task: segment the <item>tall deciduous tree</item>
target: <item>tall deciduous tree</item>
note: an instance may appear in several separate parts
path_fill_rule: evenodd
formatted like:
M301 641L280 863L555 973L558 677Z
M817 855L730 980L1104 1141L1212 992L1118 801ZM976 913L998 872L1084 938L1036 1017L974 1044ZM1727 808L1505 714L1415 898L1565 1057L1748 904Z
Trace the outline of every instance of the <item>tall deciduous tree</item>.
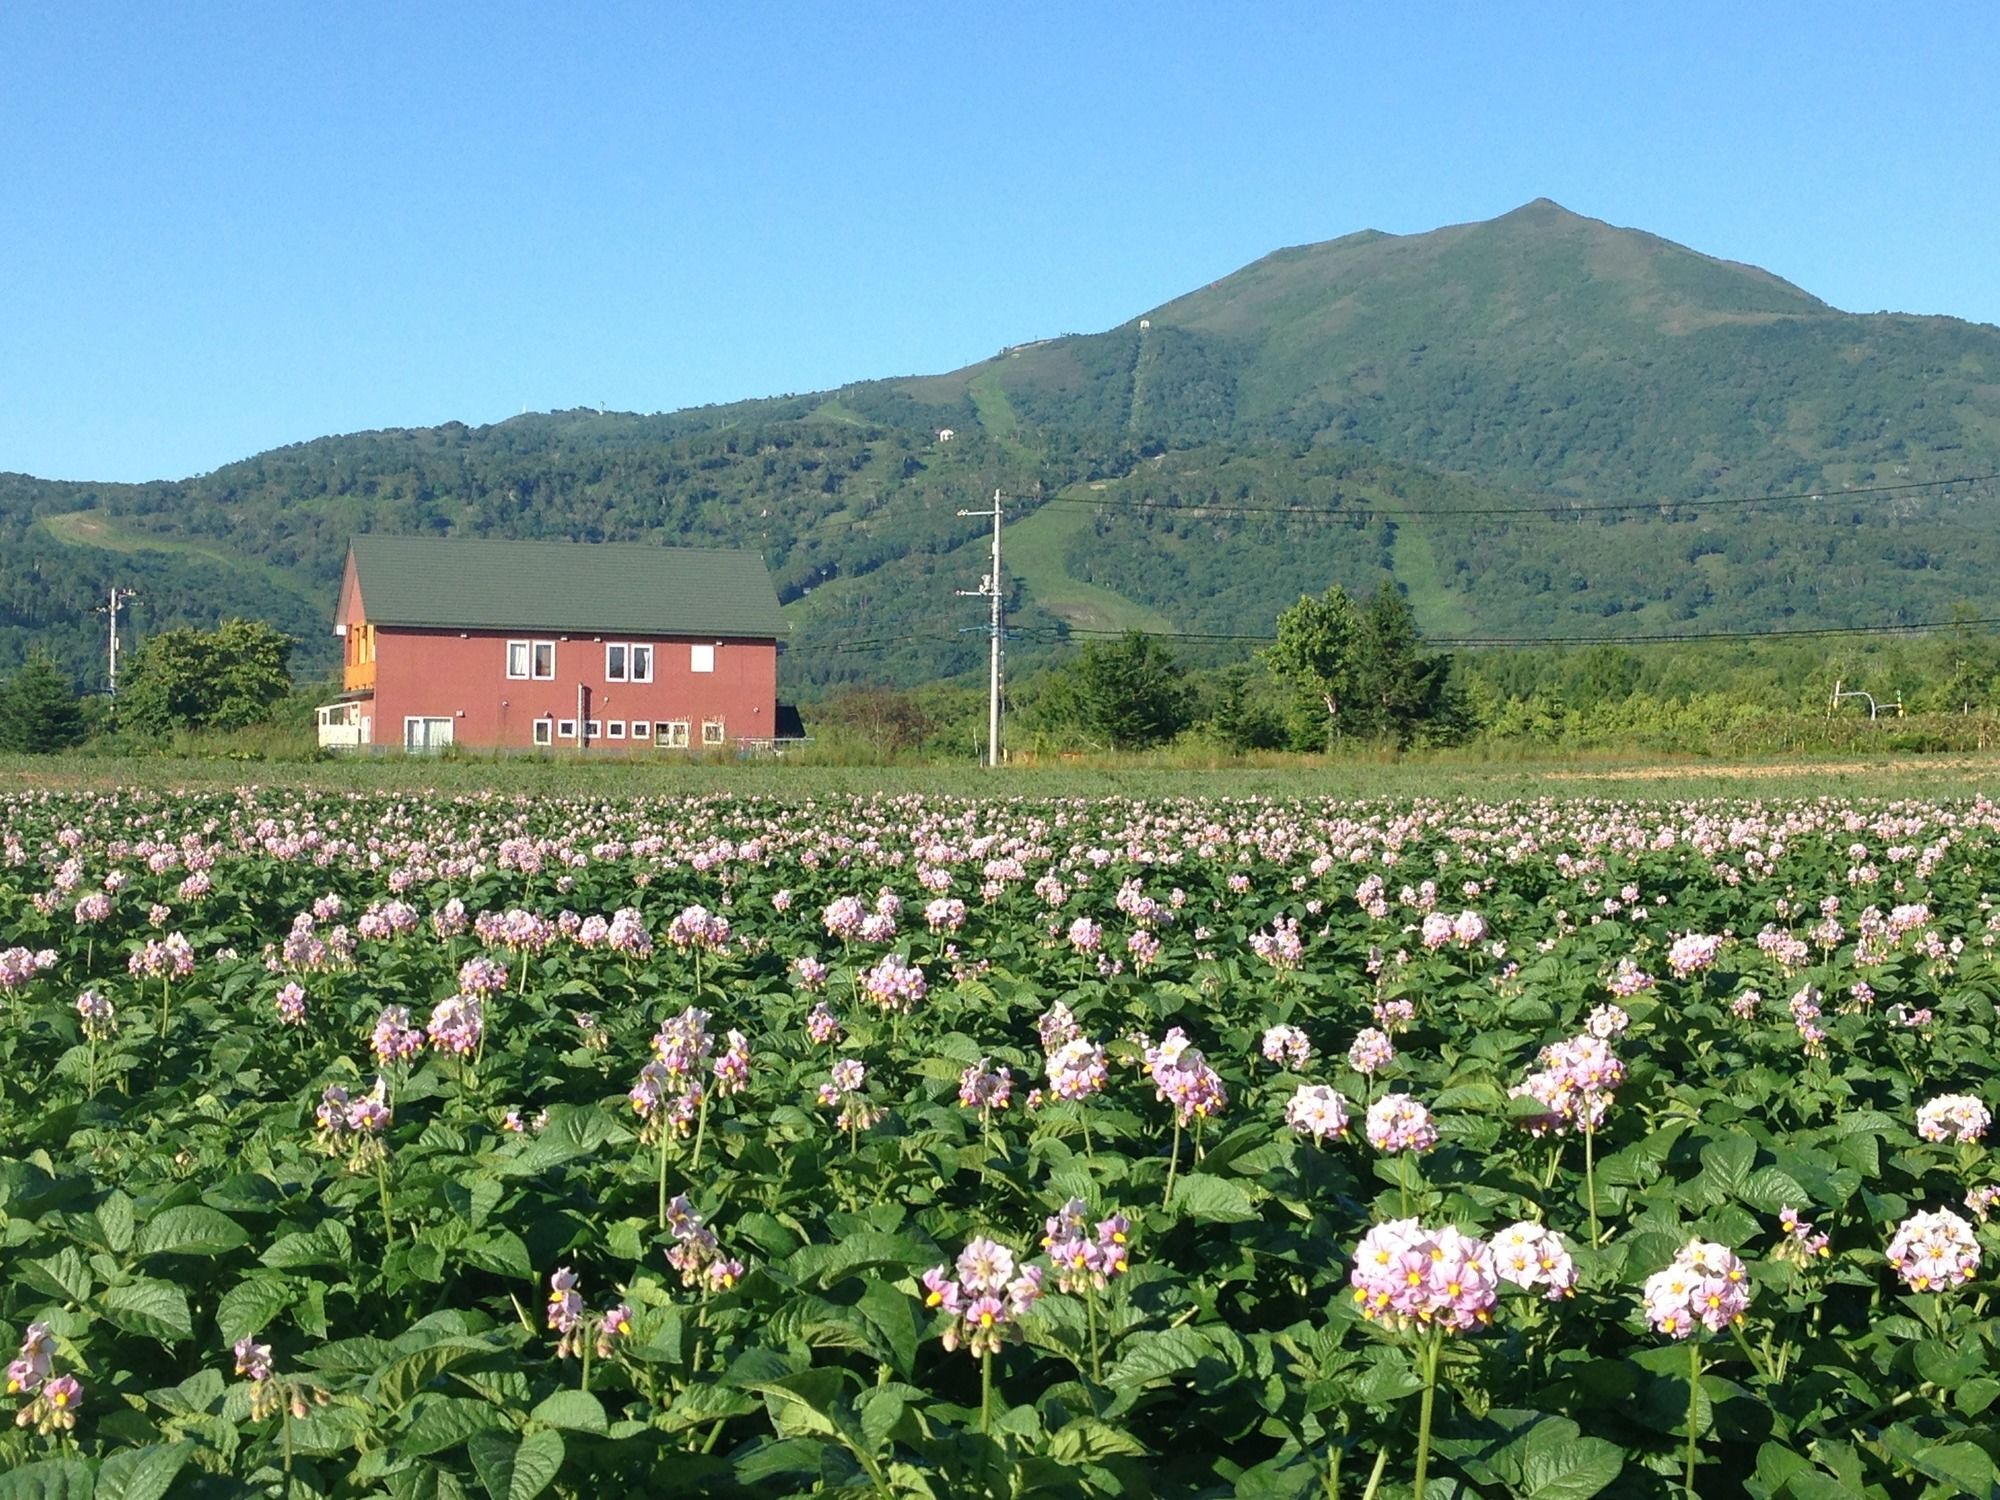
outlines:
M238 728L264 721L292 687L287 667L294 640L264 622L231 619L212 631L176 628L149 638L134 658L119 697L118 712L122 722L145 732L164 733L177 729Z
M51 753L75 746L85 739L86 726L82 707L71 682L46 651L36 649L6 682L0 685L0 749L31 753Z
M1401 747L1410 744L1423 726L1438 718L1444 710L1451 658L1447 655L1425 655L1412 610L1398 589L1385 578L1360 616L1356 647L1357 716L1369 731L1394 738Z
M1357 687L1361 628L1360 615L1344 590L1336 583L1316 598L1305 594L1277 618L1275 642L1257 653L1268 669L1291 690L1296 699L1324 717L1325 746L1331 750L1345 727L1343 713L1354 716L1352 699Z

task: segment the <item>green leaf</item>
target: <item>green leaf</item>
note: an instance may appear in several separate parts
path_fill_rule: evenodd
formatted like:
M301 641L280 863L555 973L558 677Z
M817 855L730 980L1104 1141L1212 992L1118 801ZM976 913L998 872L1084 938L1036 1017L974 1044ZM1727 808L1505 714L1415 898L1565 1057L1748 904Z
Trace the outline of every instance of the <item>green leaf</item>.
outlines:
M914 1365L919 1339L919 1332L914 1298L887 1281L870 1281L858 1302L858 1311L880 1332L894 1359L898 1374L907 1379Z
M104 1460L96 1475L95 1500L162 1500L197 1445L192 1439L169 1444L155 1444L140 1448L119 1450Z
M115 1254L124 1254L132 1244L135 1221L133 1201L122 1192L113 1190L95 1211L95 1217L106 1246Z
M596 1395L579 1389L566 1389L555 1392L536 1406L530 1414L531 1418L550 1427L579 1431L596 1435L605 1435L609 1429L609 1421L603 1405Z
M1523 1463L1523 1483L1518 1493L1533 1500L1587 1500L1613 1482L1622 1470L1623 1456L1615 1445L1603 1439L1585 1437L1538 1445L1531 1442Z
M478 1432L504 1428L508 1421L499 1408L481 1398L425 1393L418 1397L411 1420L397 1442L398 1449L408 1455L421 1457L445 1451L465 1442Z
M20 1271L20 1280L39 1291L80 1307L88 1301L93 1282L80 1254L74 1247L66 1246L54 1256L25 1264Z
M450 1339L431 1344L397 1358L382 1369L372 1382L372 1394L377 1401L391 1411L398 1411L408 1406L417 1394L448 1369L491 1352L487 1344L470 1340Z
M292 1286L278 1277L259 1276L242 1282L223 1295L217 1307L216 1318L219 1332L224 1341L233 1344L238 1340L259 1333L294 1300L295 1292Z
M1117 1390L1136 1389L1154 1381L1166 1379L1191 1368L1214 1351L1211 1342L1194 1328L1182 1327L1140 1332L1132 1335L1126 1342L1125 1351L1105 1373L1106 1384Z
M1933 1444L1911 1456L1911 1464L1921 1473L1954 1486L1961 1493L1972 1495L1991 1495L2000 1479L1993 1459L1982 1449L1969 1442Z
M1730 1196L1742 1197L1749 1180L1757 1151L1756 1142L1746 1135L1736 1134L1714 1141L1703 1147L1700 1158L1714 1188Z
M94 1479L92 1467L79 1459L59 1458L44 1460L0 1474L0 1500L92 1500Z
M193 1333L191 1314L185 1294L176 1286L162 1281L143 1279L124 1285L107 1289L99 1300L104 1316L119 1329L167 1342L191 1338Z
M565 1450L561 1434L545 1428L517 1441L494 1430L476 1433L467 1441L468 1452L477 1475L492 1500L532 1500L551 1484L562 1466Z
M176 1255L206 1256L222 1254L246 1244L250 1236L235 1219L203 1204L186 1204L164 1210L146 1223L139 1236L138 1251L141 1256Z
M527 1247L520 1236L510 1231L500 1230L486 1232L467 1239L458 1249L458 1254L470 1264L482 1270L534 1283L538 1278Z
M1251 1195L1239 1181L1204 1173L1193 1173L1177 1180L1170 1205L1179 1215L1215 1222L1237 1222L1255 1219L1259 1214Z

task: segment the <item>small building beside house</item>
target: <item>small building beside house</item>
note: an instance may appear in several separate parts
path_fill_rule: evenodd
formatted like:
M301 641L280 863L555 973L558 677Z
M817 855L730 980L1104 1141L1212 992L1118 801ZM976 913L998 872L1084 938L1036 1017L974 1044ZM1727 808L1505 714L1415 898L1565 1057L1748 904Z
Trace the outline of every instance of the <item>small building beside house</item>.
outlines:
M351 541L334 624L346 647L342 695L318 710L321 746L358 749L378 745L424 752L456 744L481 749L716 751L768 744L779 737L777 649L787 630L768 571L757 553L619 544L549 543L361 535Z

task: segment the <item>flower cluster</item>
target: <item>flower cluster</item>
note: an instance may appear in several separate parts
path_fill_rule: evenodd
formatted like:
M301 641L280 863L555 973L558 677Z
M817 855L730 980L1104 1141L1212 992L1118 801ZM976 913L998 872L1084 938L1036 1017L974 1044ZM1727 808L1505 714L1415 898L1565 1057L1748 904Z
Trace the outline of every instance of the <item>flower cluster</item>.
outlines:
M556 1354L559 1359L584 1353L586 1342L594 1336L595 1352L601 1357L609 1357L618 1339L629 1337L632 1330L631 1307L622 1303L595 1317L588 1312L578 1288L580 1279L572 1267L559 1267L551 1276L546 1315L547 1327L558 1335Z
M981 1057L977 1062L962 1071L957 1098L963 1107L982 1111L1007 1108L1012 1101L1013 1086L1011 1072L1005 1065L989 1069L987 1057Z
M1014 1251L988 1238L979 1236L966 1245L953 1265L939 1265L922 1274L926 1307L940 1308L952 1318L940 1338L947 1352L963 1347L975 1357L996 1352L1008 1339L1020 1337L1020 1320L1030 1311L1042 1293L1042 1274L1036 1266L1017 1269Z
M1281 917L1276 919L1270 932L1256 932L1249 940L1253 952L1266 963L1282 971L1298 970L1303 965L1303 944L1299 934L1299 925L1296 918Z
M827 1045L838 1039L842 1033L841 1022L823 1000L815 1003L805 1022L805 1029L810 1040L817 1045Z
M16 1415L16 1426L34 1428L38 1435L45 1436L75 1428L75 1413L82 1400L82 1384L72 1375L53 1375L54 1336L48 1323L34 1322L27 1327L16 1358L6 1366L6 1394L30 1396Z
M1262 1034L1261 1047L1263 1057L1271 1063L1296 1069L1304 1066L1312 1054L1311 1042L1304 1031L1291 1025L1281 1024L1269 1028Z
M1363 1077L1371 1077L1395 1060L1396 1051L1393 1041L1387 1031L1371 1027L1359 1031L1347 1054L1350 1066Z
M1369 1143L1378 1150L1391 1154L1407 1151L1422 1153L1434 1147L1438 1139L1438 1132L1426 1107L1407 1094L1392 1093L1377 1101L1366 1111L1365 1132Z
M1105 1050L1087 1037L1076 1035L1062 1042L1045 1061L1049 1092L1058 1099L1077 1101L1092 1097L1105 1087L1108 1074Z
M927 995L927 982L921 967L910 963L899 954L892 952L858 978L859 988L877 1007L886 1012L911 1013Z
M726 953L732 928L727 918L710 912L700 905L691 905L676 915L669 924L666 936L669 943L677 950L684 953L692 951Z
M434 1008L425 1028L434 1049L463 1057L477 1051L483 1036L484 1024L483 1004L476 995L457 994L440 1001Z
M1370 1229L1357 1247L1350 1275L1354 1301L1362 1316L1396 1330L1417 1326L1461 1333L1489 1324L1497 1297L1498 1272L1491 1247L1451 1226L1432 1231L1411 1218L1385 1222Z
M113 1002L93 989L86 989L77 996L75 1006L85 1038L91 1041L105 1040L117 1030L116 1011Z
M326 1085L315 1113L321 1145L331 1154L353 1152L357 1161L380 1148L379 1139L392 1122L393 1112L387 1101L387 1081L378 1076L372 1089L365 1094L353 1095L339 1085Z
M1817 1231L1792 1206L1783 1206L1779 1215L1780 1228L1785 1237L1773 1252L1774 1258L1803 1266L1815 1260L1830 1257L1830 1235Z
M1042 1243L1049 1256L1060 1292L1101 1291L1129 1269L1129 1221L1120 1213L1092 1223L1084 1200L1072 1198L1055 1214L1047 1217Z
M716 1094L720 1097L727 1097L740 1092L748 1086L751 1066L751 1051L746 1037L739 1030L731 1029L725 1035L725 1049L712 1065Z
M1171 1103L1181 1124L1219 1114L1227 1105L1227 1091L1219 1075L1207 1064L1204 1055L1191 1045L1181 1028L1174 1027L1157 1047L1149 1046L1144 1051L1145 1066L1161 1101Z
M380 1066L388 1067L413 1057L423 1050L426 1039L425 1033L412 1027L408 1006L390 1005L379 1014L371 1033L371 1048Z
M1886 1253L1888 1260L1911 1290L1919 1292L1942 1291L1974 1278L1982 1260L1972 1226L1950 1210L1916 1212L1899 1224Z
M195 954L189 941L182 933L174 932L159 940L149 940L128 958L128 971L134 978L179 981L189 978L195 966Z
M1560 1235L1534 1222L1517 1222L1499 1231L1489 1242L1497 1275L1504 1281L1527 1290L1542 1289L1546 1300L1560 1301L1574 1294L1577 1273L1570 1253Z
M1719 1334L1743 1318L1754 1290L1741 1260L1723 1245L1693 1239L1678 1252L1669 1266L1647 1278L1642 1295L1645 1318L1657 1332L1676 1339L1687 1339L1700 1329Z
M1345 1137L1350 1121L1348 1102L1340 1093L1325 1085L1307 1084L1299 1087L1286 1105L1284 1115L1287 1125L1298 1134L1311 1135L1317 1143Z
M870 1128L882 1118L884 1111L865 1096L866 1067L860 1060L849 1058L836 1061L832 1067L829 1081L818 1086L817 1100L821 1108L837 1110L836 1127L850 1133Z
M1544 1047L1538 1057L1539 1069L1508 1091L1510 1098L1528 1098L1541 1106L1540 1111L1519 1116L1517 1121L1535 1137L1575 1129L1593 1131L1601 1124L1626 1073L1624 1065L1601 1037L1584 1034Z
M0 993L9 993L22 988L40 973L54 968L58 962L59 955L53 950L30 950L24 947L12 947L0 951ZM139 955L133 954L133 963L137 963ZM188 965L192 966L192 956L190 952ZM148 949L158 946L149 942ZM131 972L138 974L136 966Z
M699 1287L708 1292L725 1291L735 1286L745 1273L741 1261L723 1255L717 1236L684 1195L677 1195L668 1205L667 1224L675 1239L665 1252L669 1265L680 1274L685 1287Z
M1724 939L1718 935L1690 933L1675 939L1669 948L1667 956L1668 967L1677 979L1685 980L1714 966L1723 946Z
M1978 1098L1962 1095L1942 1095L1928 1101L1917 1110L1916 1131L1923 1140L1935 1142L1975 1142L1982 1138L1992 1124L1992 1114Z
M288 981L278 992L273 1001L274 1010L279 1023L290 1026L303 1026L307 1012L307 997L305 989L295 981Z

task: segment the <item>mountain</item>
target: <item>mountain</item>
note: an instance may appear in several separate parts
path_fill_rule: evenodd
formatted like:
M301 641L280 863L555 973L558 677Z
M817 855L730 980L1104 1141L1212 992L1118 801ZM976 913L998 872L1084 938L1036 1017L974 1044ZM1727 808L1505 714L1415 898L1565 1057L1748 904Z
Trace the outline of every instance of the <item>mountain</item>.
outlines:
M1964 600L1989 608L2000 543L1989 484L1776 506L1676 505L1669 502L1863 488L2000 470L2000 329L1949 318L1840 312L1778 277L1537 201L1497 219L1400 237L1369 231L1277 253L1107 331L1031 342L949 374L862 382L831 392L649 416L581 411L326 438L276 449L189 481L90 486L0 474L0 664L42 638L85 675L101 649L93 607L112 580L139 585L145 627L252 612L299 634L306 668L332 661L326 623L346 537L357 530L728 543L762 549L797 626L786 672L795 691L860 680L915 681L976 666L975 607L953 596L985 572L982 508L997 487L1012 496L1006 541L1019 653L1044 649L1066 626L1260 633L1298 592L1394 577L1433 634L1536 635L1864 624L1939 617ZM1610 500L1662 501L1651 509L1509 516L1494 511Z

